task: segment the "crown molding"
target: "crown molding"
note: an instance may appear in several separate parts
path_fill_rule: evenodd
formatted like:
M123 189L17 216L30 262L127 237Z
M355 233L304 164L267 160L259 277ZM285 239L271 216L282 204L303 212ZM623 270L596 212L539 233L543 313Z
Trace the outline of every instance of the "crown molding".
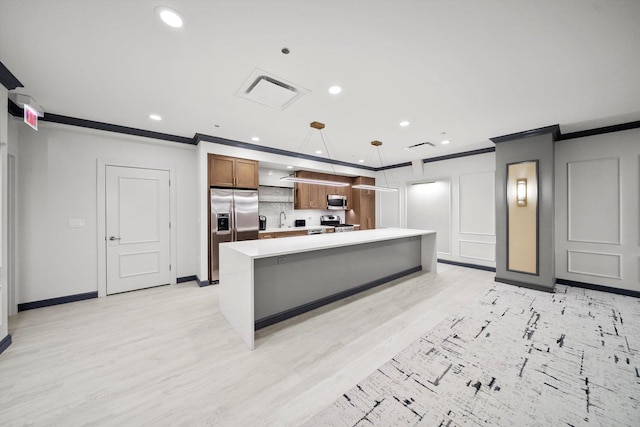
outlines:
M9 90L17 89L15 88L19 87L24 87L22 83L16 78L2 62L0 62L0 82L3 86Z

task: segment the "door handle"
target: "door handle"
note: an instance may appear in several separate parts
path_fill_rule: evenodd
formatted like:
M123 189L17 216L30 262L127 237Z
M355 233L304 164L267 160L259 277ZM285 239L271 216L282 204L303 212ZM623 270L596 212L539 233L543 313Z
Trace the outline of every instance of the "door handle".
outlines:
M120 237L110 236L109 239L110 241L121 240L121 238Z

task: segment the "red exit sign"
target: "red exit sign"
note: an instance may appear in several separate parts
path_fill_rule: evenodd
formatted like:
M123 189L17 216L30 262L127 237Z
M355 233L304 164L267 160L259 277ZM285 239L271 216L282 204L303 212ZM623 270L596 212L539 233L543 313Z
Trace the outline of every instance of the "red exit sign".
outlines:
M27 104L25 104L24 107L24 122L35 130L37 131L38 118L38 114L36 110L31 107Z

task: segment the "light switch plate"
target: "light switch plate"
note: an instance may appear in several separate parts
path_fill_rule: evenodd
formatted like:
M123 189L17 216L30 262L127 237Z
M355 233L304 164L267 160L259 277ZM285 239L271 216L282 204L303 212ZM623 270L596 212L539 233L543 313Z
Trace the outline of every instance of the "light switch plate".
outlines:
M83 219L69 219L68 222L68 228L84 228L85 226L85 220Z

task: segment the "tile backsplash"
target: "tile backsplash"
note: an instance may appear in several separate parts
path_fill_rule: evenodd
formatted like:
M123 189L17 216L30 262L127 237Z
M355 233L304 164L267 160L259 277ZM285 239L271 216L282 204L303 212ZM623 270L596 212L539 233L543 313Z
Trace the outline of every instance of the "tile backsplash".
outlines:
M294 210L293 195L294 190L289 188L269 187L259 187L259 214L267 217L267 228L279 228L280 213L284 212L286 216L284 223L284 227L293 227L296 219L305 219L308 226L320 225L320 215L339 215L342 222L345 222L345 211L335 210Z

